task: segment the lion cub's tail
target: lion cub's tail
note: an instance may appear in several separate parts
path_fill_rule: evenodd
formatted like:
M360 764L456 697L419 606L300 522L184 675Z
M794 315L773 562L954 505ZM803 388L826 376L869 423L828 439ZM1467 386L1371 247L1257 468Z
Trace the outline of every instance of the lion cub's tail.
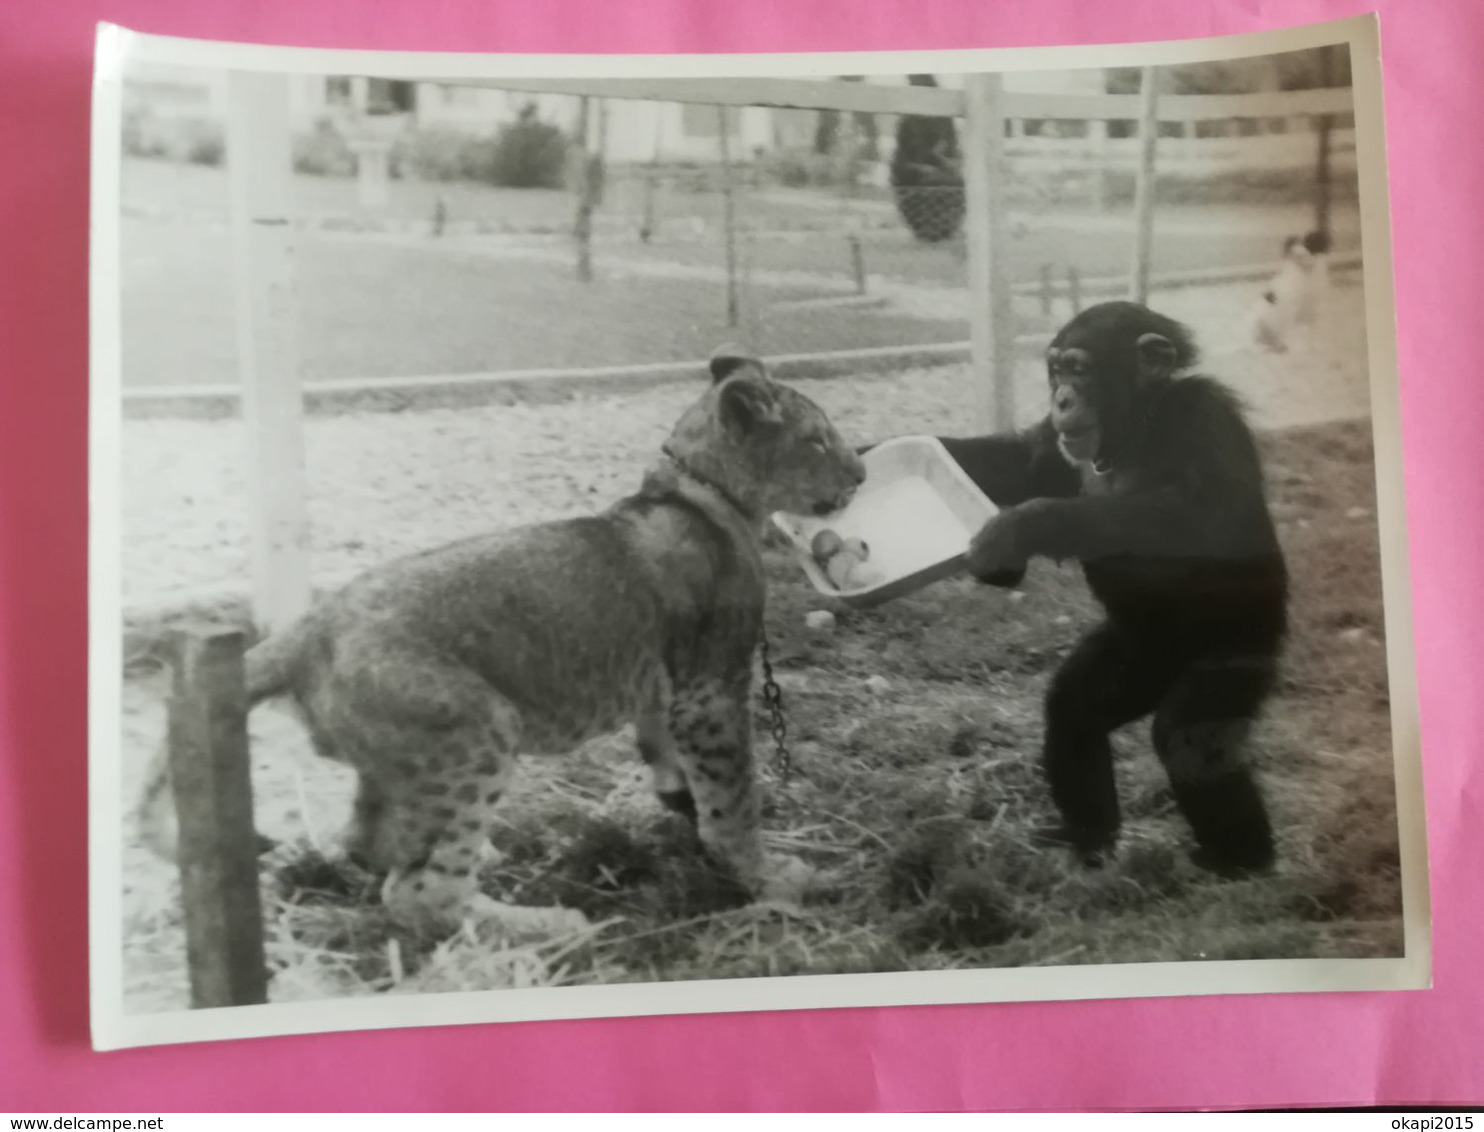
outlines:
M286 693L290 687L312 632L314 619L311 615L301 619L282 632L267 638L247 651L244 659L247 706L249 710L262 701ZM168 747L162 742L153 758L135 814L140 841L164 860L176 861L177 825L169 772Z

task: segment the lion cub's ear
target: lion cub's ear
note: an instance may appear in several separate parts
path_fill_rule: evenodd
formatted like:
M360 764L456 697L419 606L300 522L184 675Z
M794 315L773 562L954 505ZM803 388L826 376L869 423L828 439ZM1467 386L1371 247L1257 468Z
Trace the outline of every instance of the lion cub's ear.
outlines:
M714 383L719 383L743 367L755 368L759 373L765 373L766 369L762 361L745 348L732 344L721 346L710 358L709 367Z
M745 366L724 380L719 389L719 415L725 429L736 438L748 436L761 425L782 423L782 415L778 401L777 389L759 368Z

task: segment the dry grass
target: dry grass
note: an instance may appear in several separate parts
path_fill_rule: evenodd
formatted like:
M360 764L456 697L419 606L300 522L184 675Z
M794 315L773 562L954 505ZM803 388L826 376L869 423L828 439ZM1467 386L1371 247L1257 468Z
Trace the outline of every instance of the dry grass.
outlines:
M261 824L275 834L299 838L290 863L265 880L274 997L281 1000L370 993L926 968L1401 954L1400 903L1369 426L1355 423L1277 433L1265 438L1272 492L1295 577L1294 634L1281 690L1255 740L1281 838L1282 867L1264 879L1216 881L1187 862L1187 837L1141 727L1119 737L1126 836L1113 866L1087 873L1059 853L1031 846L1027 832L1049 814L1036 762L1044 681L1095 613L1075 571L1037 564L1020 592L1008 593L954 580L871 612L837 607L838 627L826 636L804 628L804 613L830 604L808 590L795 566L771 550L770 633L800 774L784 789L770 789L766 822L772 847L801 856L819 871L816 886L801 910L755 909L696 853L689 830L648 798L626 738L599 743L565 761L528 764L519 790L501 810L500 859L483 876L490 893L520 903L560 903L586 911L596 926L582 936L515 945L458 937L435 946L395 933L376 904L374 881L322 856L348 797L345 773L304 759L298 730L266 711L253 718ZM181 934L170 872L129 849L126 940L129 1010L185 1005ZM158 733L156 686L138 679L129 687L131 747ZM759 697L759 755L767 751Z

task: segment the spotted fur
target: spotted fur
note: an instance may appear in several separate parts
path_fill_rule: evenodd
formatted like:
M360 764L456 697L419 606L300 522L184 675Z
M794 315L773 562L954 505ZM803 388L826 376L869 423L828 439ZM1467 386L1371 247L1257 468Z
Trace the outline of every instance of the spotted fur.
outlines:
M509 781L518 755L556 755L632 721L661 802L692 817L704 846L759 895L776 879L760 844L749 715L752 656L760 638L765 592L759 545L762 524L773 510L825 512L842 506L865 476L862 463L811 399L768 378L761 361L725 351L712 361L713 383L681 419L637 492L600 514L487 534L374 568L247 655L250 702L285 696L294 702L320 755L350 764L359 774L349 848L388 875L383 900L400 920L448 927L492 904L477 892L476 871L491 830L491 813ZM155 773L143 810L150 843L173 855L163 760Z

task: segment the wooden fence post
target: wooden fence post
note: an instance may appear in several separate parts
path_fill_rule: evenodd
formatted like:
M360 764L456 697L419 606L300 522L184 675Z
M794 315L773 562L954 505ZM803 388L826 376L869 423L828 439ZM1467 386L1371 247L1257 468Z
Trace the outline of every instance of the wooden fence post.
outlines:
M1136 182L1135 205L1136 236L1132 268L1131 296L1135 302L1147 303L1151 268L1153 215L1156 175L1155 161L1158 136L1158 68L1146 65L1142 70L1141 84L1140 161Z
M734 189L729 138L728 107L719 104L715 109L717 115L721 182L724 216L724 248L725 252L727 324L729 328L738 327L740 320L740 301L738 292Z
M1317 144L1315 178L1315 206L1314 229L1328 237L1330 233L1331 214L1331 142L1335 116L1327 113L1319 116L1317 120ZM1334 79L1335 51L1345 49L1331 46L1319 48L1319 60L1320 68L1319 85L1326 90L1332 86Z
M227 153L234 244L237 345L252 494L252 522L254 613L259 626L270 631L297 617L309 607L310 589L302 394L295 335L294 275L290 194L292 173L287 76L244 72L229 73Z
M578 144L577 209L574 231L577 247L577 278L584 283L594 279L592 257L593 215L601 201L605 174L604 153L606 142L606 109L603 100L583 96L580 100L576 131Z
M857 294L864 295L868 293L868 280L862 243L858 234L852 233L847 236L850 250L853 277Z
M980 427L988 432L1008 429L1015 425L1014 333L1012 299L1006 267L1007 238L1003 167L1004 119L1000 75L972 74L965 79L966 116L963 148L970 317L976 412Z
M642 243L649 243L654 234L656 222L655 199L657 174L652 167L641 173L642 209L641 222L638 235Z
M178 826L178 847L192 1008L203 1008L266 1003L267 983L247 736L243 633L234 630L186 629L173 633L174 681L168 709L168 760Z

